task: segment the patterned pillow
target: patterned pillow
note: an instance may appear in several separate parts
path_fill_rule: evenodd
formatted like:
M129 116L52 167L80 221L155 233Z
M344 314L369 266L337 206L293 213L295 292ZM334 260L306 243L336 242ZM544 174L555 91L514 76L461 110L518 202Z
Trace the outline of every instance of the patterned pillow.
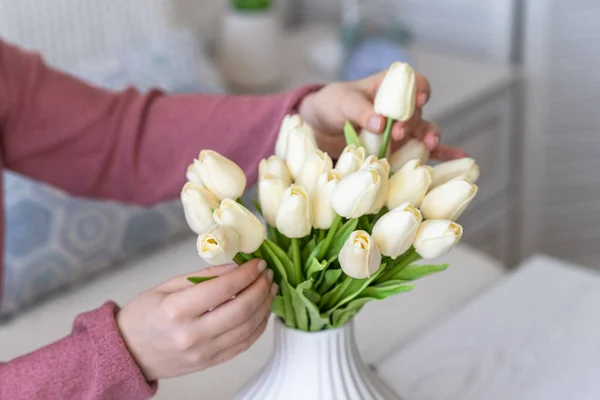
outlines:
M185 232L189 232L178 200L147 209L110 202L73 198L59 190L10 172L4 172L5 224L4 279L0 312L0 317L5 317L58 291L63 290L117 265L138 252L165 242ZM113 89L119 89L129 85L145 90L152 86L158 86L171 91L222 91L222 87L209 63L201 58L190 35L180 32L168 32L125 52L123 56L103 62L93 62L68 71L93 83Z

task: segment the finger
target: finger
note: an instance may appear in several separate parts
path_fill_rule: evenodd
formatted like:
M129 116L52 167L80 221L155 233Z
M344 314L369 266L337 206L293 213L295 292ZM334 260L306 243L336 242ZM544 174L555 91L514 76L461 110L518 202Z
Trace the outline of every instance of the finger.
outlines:
M188 288L184 290L168 295L165 300L165 305L187 316L198 316L226 302L256 281L266 268L266 262L256 259L245 263L237 268L214 279Z
M229 348L218 353L211 358L210 365L213 366L225 362L242 353L251 347L260 337L264 332L268 324L269 320L269 316L267 316L261 323L255 331L247 338L241 342Z
M252 334L270 314L271 307L274 297L274 290L271 290L269 295L265 298L260 306L256 309L252 315L242 323L228 330L214 338L213 345L215 354L227 349L249 338Z
M438 126L434 123L429 121L422 121L420 125L415 132L415 137L423 142L430 151L434 150L440 142L440 130Z
M342 114L353 123L374 133L382 133L385 127L385 118L375 113L372 102L360 91L350 91L344 98L340 105Z
M431 87L428 79L422 75L416 73L416 107L420 108L424 106L428 102L431 97Z
M192 273L180 275L169 280L156 287L157 290L167 293L172 293L192 287L194 284L188 281L187 278L192 276L205 277L220 276L229 272L237 268L238 264L233 263L227 264L209 267Z
M261 277L240 293L233 299L219 306L210 312L205 314L198 320L199 330L210 337L215 337L236 327L239 326L249 319L260 307L266 299L272 297L271 292L272 288L271 286L273 273L269 270L262 273Z
M458 148L442 145L438 145L431 153L431 158L441 161L448 161L461 158L468 157L468 153Z
M414 136L416 130L422 122L422 109L416 108L412 116L408 121L400 122L395 123L392 129L392 138L397 141L409 136Z

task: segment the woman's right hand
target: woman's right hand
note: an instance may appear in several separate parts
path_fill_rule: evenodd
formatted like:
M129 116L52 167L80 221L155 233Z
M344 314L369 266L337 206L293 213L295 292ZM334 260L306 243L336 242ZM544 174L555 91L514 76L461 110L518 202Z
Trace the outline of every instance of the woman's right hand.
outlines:
M148 381L184 375L205 369L228 360L249 348L263 333L268 321L271 306L277 287L272 281L272 273L262 260L254 260L239 266L233 264L207 268L196 273L174 278L136 297L117 314L116 318L118 327L127 346ZM186 276L218 276L211 280L195 285L187 281Z

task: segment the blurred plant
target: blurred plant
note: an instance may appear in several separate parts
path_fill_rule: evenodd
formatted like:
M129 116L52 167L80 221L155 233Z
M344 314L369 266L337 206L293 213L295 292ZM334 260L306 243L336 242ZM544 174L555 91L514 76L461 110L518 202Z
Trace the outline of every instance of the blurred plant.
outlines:
M253 11L266 10L271 8L272 4L272 0L231 0L231 4L234 9L248 11Z

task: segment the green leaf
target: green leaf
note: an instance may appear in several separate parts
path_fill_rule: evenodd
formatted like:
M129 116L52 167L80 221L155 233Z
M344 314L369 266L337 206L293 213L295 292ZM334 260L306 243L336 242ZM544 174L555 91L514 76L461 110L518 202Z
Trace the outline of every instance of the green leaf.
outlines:
M362 147L362 145L360 141L357 133L355 129L352 124L348 121L347 121L344 127L344 133L347 145L353 144L357 146L358 147Z
M293 289L287 281L282 282L283 293L288 295L291 301L291 305L293 312L295 323L293 327L299 330L307 331L309 326L308 316L307 313L307 309L301 297L297 291Z
M375 300L382 300L397 294L411 291L415 286L414 284L408 284L404 281L399 280L395 280L368 287L361 293L360 298L367 298Z
M283 296L284 308L284 313L285 317L284 321L286 325L291 328L296 328L296 324L295 311L293 304L292 295L293 290L291 289L287 280L281 280L280 290Z
M310 264L307 270L307 278L313 278L315 274L322 271L326 269L329 263L326 261L319 262L314 256L310 261Z
M211 280L215 278L214 276L203 277L199 277L193 276L187 278L188 281L194 284L197 284Z
M386 257L387 258L386 262L388 266L386 269L386 271L379 276L375 283L377 284L393 279L395 275L414 262L422 258L420 256L412 246L411 248L402 255L395 260L392 260Z
M449 264L429 265L423 265L413 264L415 265L410 265L402 269L390 276L389 280L395 280L412 281L443 271L447 269Z
M312 237L305 245L302 251L302 259L307 261L309 264L311 259L311 254L314 250L317 245L317 239L316 237Z
M265 252L266 256L269 260L266 260L270 266L274 267L274 271L276 275L274 280L277 282L284 281L282 280L288 281L288 277L286 268L281 260L277 256L273 250L266 244L269 240L265 240L261 246Z
M357 219L350 219L343 225L336 234L332 242L327 251L327 258L337 257L339 253L343 246L354 230L355 230L359 220Z
M320 293L325 293L329 291L336 283L344 272L340 269L331 269L325 271L322 276L322 281L318 283Z
M313 279L308 279L310 280L301 283L296 289L297 294L305 306L308 313L309 319L309 331L314 332L319 331L329 324L329 318L321 314L319 309L316 304L312 301L308 295L309 293L313 292L311 288L312 288L314 282Z
M279 316L282 320L286 321L285 302L283 297L279 295L276 295L274 299L272 305L271 310L275 315Z
M317 246L319 249L318 253L315 255L317 259L321 259L325 257L330 245L334 239L338 232L340 226L343 220L341 216L336 215L332 224L326 236L325 240L320 242Z
M346 276L340 285L334 287L331 291L324 294L320 303L321 309L329 310L329 313L336 309L349 302L356 297L368 286L385 270L385 264L382 264L376 273L366 279L359 280Z
M317 304L318 304L321 298L321 295L314 290L312 289L306 289L305 291L304 289L304 294L312 303Z
M342 326L357 314L367 302L372 300L369 298L358 298L353 300L343 307L334 311L331 316L333 328L337 328Z

